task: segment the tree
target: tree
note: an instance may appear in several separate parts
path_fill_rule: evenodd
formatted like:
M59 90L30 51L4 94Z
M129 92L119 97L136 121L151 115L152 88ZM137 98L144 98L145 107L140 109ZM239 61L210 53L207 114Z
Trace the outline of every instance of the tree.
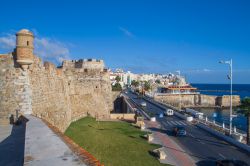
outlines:
M117 82L117 83L114 84L116 85L112 85L112 91L121 91L122 89L121 84Z
M120 76L116 76L115 81L116 79L117 84L118 83L121 81L121 77Z
M136 86L134 87L138 87L139 86L139 82L135 80L132 80L131 85Z
M144 90L146 91L150 90L151 86L149 82L147 81L145 81L144 84Z
M161 82L158 78L155 82L155 83L160 84Z
M240 106L241 110L239 112L243 114L247 117L247 144L250 145L250 99L248 96L246 99L245 97L242 101Z

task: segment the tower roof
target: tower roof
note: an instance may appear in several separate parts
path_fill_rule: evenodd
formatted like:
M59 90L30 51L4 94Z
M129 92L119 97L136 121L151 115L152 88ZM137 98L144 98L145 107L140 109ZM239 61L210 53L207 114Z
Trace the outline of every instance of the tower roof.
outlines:
M21 30L17 32L17 36L19 34L23 34L32 35L33 37L33 33L27 29L21 29Z

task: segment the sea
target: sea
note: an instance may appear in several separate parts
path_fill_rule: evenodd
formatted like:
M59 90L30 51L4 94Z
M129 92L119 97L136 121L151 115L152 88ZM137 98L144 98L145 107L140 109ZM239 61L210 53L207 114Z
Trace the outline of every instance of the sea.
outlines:
M198 88L198 91L202 94L213 95L217 96L230 95L230 84L190 84L194 87ZM229 124L229 118L230 112L229 108L198 108L200 109L195 109L197 110L204 113L204 115L208 117L209 120L216 120L214 121L220 124L224 123L227 127ZM239 95L241 99L245 98L246 97L250 97L250 84L233 84L233 95ZM233 118L233 121L232 125L243 132L246 132L247 128L247 120L245 116L241 114L237 114L236 112L238 108L234 108L234 112L237 116Z

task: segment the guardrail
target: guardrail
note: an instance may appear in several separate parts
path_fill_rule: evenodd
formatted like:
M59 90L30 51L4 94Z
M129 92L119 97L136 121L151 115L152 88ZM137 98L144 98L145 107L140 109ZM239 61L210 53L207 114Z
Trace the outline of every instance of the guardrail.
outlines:
M203 124L209 126L214 129L217 130L218 130L223 133L226 134L224 133L229 133L230 129L226 127L227 126L223 123L219 123L215 121L211 121L206 117L204 118L198 120L198 121ZM233 134L236 136L238 136L238 141L244 143L246 143L246 140L247 134L244 133L235 127L233 129Z

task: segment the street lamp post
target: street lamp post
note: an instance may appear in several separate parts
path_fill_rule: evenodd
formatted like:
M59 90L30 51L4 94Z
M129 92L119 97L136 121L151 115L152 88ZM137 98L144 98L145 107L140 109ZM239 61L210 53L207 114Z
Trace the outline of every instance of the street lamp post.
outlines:
M233 68L232 67L233 63L232 59L229 61L221 61L218 63L224 64L228 64L230 68L230 75L228 75L228 79L230 79L230 130L229 128L230 132L229 134L231 135L232 133L232 86L233 76L232 72Z
M175 72L177 72L178 73L179 77L179 108L181 111L181 90L180 85L181 73L180 75L181 71L179 70Z

